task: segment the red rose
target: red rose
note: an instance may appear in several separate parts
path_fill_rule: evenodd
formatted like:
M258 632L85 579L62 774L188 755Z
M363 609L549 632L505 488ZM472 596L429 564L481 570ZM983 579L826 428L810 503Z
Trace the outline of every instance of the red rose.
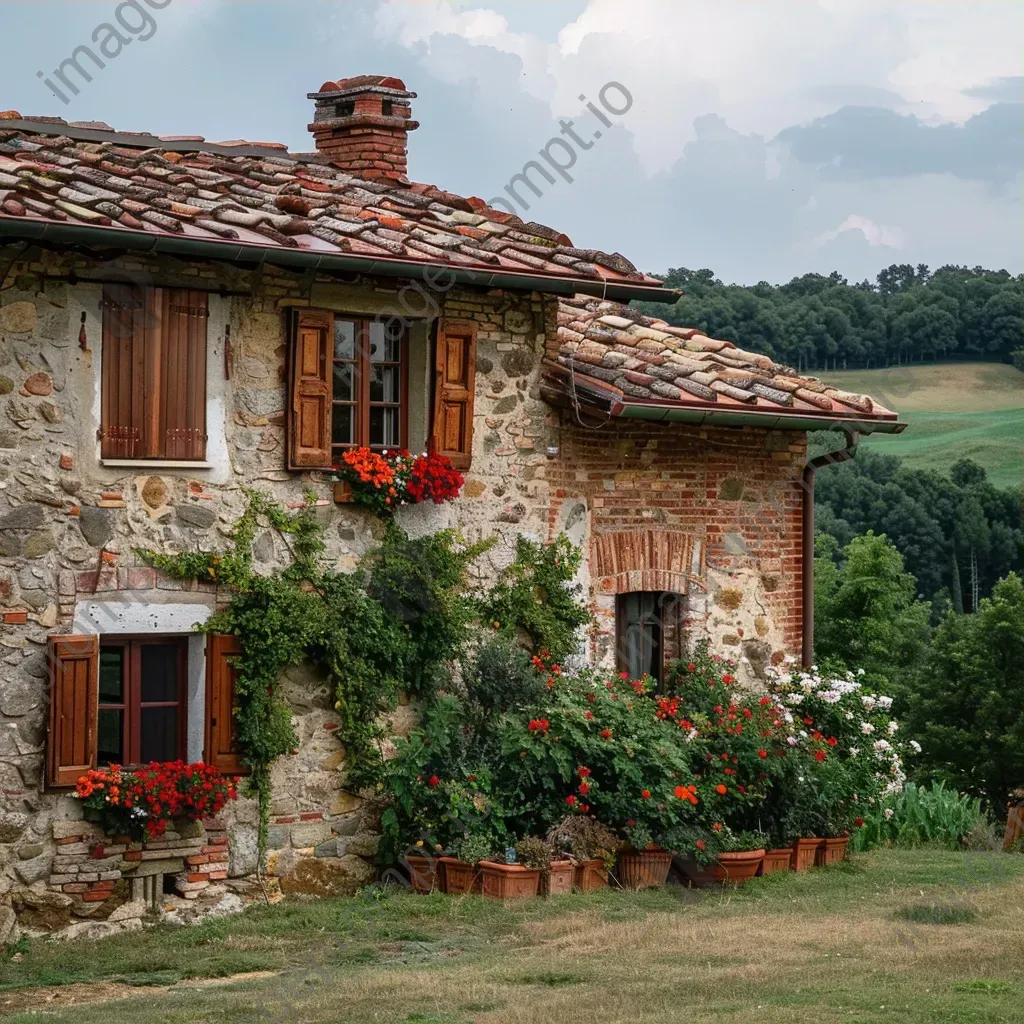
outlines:
M428 785L432 788L439 786L440 781L439 777L433 774L428 781Z
M612 737L612 729L606 728L600 731L600 738L607 740Z
M575 805L576 801L576 796L569 794L565 799L565 803L570 806Z
M758 749L758 755L760 759L767 759L768 755L767 751L763 749Z
M583 795L588 795L590 788L590 784L584 781L579 783L578 788L578 792Z
M644 789L641 793L641 797L645 800L649 799L651 797L651 793L649 789Z
M723 784L718 784L715 788L716 793L720 795L725 795L728 791L726 786Z

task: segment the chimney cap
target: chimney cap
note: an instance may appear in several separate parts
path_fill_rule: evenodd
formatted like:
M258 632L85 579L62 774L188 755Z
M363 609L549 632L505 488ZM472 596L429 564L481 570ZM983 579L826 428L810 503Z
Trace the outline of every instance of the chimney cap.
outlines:
M318 92L306 94L308 99L317 99L330 95L334 98L365 93L377 93L405 99L417 98L417 94L406 89L405 83L400 79L395 77L374 75L361 75L324 83Z

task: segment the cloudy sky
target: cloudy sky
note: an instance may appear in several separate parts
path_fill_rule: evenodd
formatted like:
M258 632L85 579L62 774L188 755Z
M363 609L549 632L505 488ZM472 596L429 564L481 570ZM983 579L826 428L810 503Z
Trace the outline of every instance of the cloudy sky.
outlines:
M1 5L0 109L106 122L120 129L285 142L297 152L310 149L308 93L330 79L365 73L396 75L418 94L413 113L422 127L410 136L410 176L465 195L502 196L511 178L572 120L579 145L547 147L552 159L575 165L551 184L535 174L542 196L519 187L525 217L559 227L579 246L622 251L645 270L710 267L729 282L782 281L802 272L837 270L858 281L892 262L954 263L1024 270L1024 6L1017 0L345 0L151 0L151 28L130 9L120 11L126 24L139 26L133 40L65 105L41 81L118 10L117 0L5 0ZM588 101L612 124L601 125Z

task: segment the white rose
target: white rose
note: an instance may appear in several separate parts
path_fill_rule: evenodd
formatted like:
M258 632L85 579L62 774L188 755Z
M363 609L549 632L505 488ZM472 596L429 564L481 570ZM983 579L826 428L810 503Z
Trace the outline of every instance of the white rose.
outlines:
M865 735L871 735L874 731L874 727L871 723L867 722L862 722L860 728L861 733Z

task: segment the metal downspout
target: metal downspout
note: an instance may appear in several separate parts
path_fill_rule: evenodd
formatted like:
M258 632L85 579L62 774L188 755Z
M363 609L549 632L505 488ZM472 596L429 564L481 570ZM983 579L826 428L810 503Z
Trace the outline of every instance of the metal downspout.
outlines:
M814 536L815 506L814 491L816 469L854 459L859 439L857 431L848 427L843 427L847 445L840 449L809 460L804 469L802 480L803 491L802 504L802 667L808 668L814 663Z

